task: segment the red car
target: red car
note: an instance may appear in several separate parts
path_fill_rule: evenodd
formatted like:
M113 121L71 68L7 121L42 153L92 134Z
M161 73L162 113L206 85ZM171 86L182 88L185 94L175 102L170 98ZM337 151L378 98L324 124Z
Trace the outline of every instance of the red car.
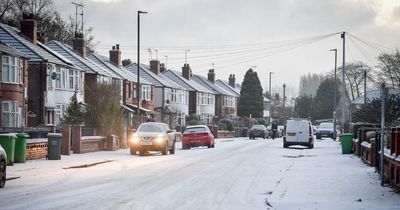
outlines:
M215 146L214 137L212 133L208 127L204 125L196 125L194 126L189 126L184 130L182 138L182 149L190 149L191 147L206 146L209 148L214 148Z

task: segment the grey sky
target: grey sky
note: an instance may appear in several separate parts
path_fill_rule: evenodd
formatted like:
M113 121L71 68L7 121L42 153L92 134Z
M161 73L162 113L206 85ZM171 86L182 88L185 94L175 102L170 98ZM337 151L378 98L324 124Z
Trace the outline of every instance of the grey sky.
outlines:
M165 63L165 56L168 55L168 67L179 70L184 62L184 49L189 49L188 60L194 73L205 75L214 62L217 78L227 79L230 74L235 73L240 83L246 70L255 65L263 87L268 87L268 72L273 70L272 86L280 86L284 83L297 88L300 75L310 72L328 72L333 68L334 60L333 53L328 50L335 47L339 49L338 61L341 65L342 43L339 34L315 43L285 52L281 52L272 47L279 45L278 41L299 39L318 36L342 31L346 31L360 38L378 43L383 46L395 49L400 45L400 1L396 0L225 0L113 0L86 0L84 9L86 25L95 27L93 34L99 42L97 51L107 56L113 44L120 43L123 57L136 62L136 51L137 27L136 10L142 10L150 13L141 16L142 63L148 63L149 55L145 48L158 49L158 58ZM378 55L379 51L349 38L346 61L361 60L375 66L374 58ZM55 0L57 9L65 16L74 15L75 8L68 0ZM154 49L151 57L156 57ZM214 47L204 49L205 45ZM245 46L237 44L250 44ZM227 51L227 46L232 47Z

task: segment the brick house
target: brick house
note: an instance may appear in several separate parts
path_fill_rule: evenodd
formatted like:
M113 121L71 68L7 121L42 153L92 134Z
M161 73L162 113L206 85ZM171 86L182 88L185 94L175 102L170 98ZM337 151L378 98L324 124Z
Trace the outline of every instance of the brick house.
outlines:
M229 98L225 98L230 101L224 101L225 104L229 104L230 109L229 107L226 111L232 117L237 116L237 109L239 102L241 86L238 84L236 84L236 79L234 74L231 74L228 79L228 82L219 79L215 81L216 86L217 86L223 89L231 94Z
M137 93L137 75L129 70L122 66L121 51L117 43L109 52L110 55L108 59L107 57L96 53L92 53L89 55L89 59L106 69L117 74L123 78L122 99L122 104L129 109L126 111L133 110L132 114L137 112L137 104L138 100ZM150 117L154 110L154 89L151 83L141 76L139 88L141 89L140 107L141 111L141 115Z
M61 110L65 109L64 105L68 104L75 91L77 91L77 98L79 102L83 101L84 94L83 89L83 70L79 67L74 65L71 61L59 54L53 51L37 40L37 24L33 17L24 15L21 25L21 32L17 29L4 24L0 24L0 41L24 53L28 58L28 88L27 92L28 98L28 126L32 127L39 126L54 127L59 121L61 117Z
M237 112L236 99L237 95L217 85L215 79L215 73L214 69L210 69L206 78L199 75L193 75L193 80L211 91L213 91L215 95L215 117L219 119L224 118L234 118L237 116Z
M188 114L188 103L189 91L184 87L173 81L163 74L162 74L166 69L164 65L157 60L150 60L150 66L142 65L140 67L140 76L144 78L153 84L154 88L155 119L157 121L170 123L174 127L177 125L185 125L185 118ZM137 65L138 64L134 63L127 66L126 68L136 74L137 74ZM176 114L176 120L172 120L175 122L168 122L166 114L171 113Z
M27 107L26 88L28 80L28 73L27 69L28 65L26 55L19 51L0 42L0 89L0 113L1 128L20 128L26 126L26 113Z
M166 70L163 74L167 76L170 79L189 90L189 100L188 104L189 114L190 115L194 114L200 116L200 120L205 123L208 124L212 122L215 114L215 96L214 92L193 81L192 76L192 71L188 63L183 65L182 70L182 74L176 71L170 70Z

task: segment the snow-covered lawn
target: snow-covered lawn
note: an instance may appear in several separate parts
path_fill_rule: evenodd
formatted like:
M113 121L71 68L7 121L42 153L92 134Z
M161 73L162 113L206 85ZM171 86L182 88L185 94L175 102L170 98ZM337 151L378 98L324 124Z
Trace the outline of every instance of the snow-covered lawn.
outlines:
M205 209L315 209L400 209L400 194L396 193L390 188L380 186L380 182L374 169L362 163L360 159L352 155L341 155L340 143L329 140L315 141L315 149L305 149L300 146L283 149L281 139L253 140L243 138L217 139L216 148L193 148L189 150L180 150L181 146L178 142L176 154L164 156L154 153L142 157L129 155L129 150L123 150L62 156L62 160L35 160L9 167L7 177L21 177L6 183L6 188L0 190L0 209ZM103 161L112 161L90 167L65 169L74 166L97 163Z

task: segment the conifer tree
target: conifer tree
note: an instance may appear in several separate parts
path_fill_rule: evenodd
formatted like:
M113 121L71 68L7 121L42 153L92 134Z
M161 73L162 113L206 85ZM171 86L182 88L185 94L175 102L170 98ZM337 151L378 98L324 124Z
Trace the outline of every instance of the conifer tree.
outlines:
M81 103L78 103L77 98L77 93L76 90L73 96L72 96L69 104L66 111L63 116L62 122L64 123L62 124L82 124L84 120L84 116L85 114Z
M240 116L245 116L249 117L251 113L251 115L255 118L263 117L263 90L259 79L257 73L250 68L246 73L243 81L239 99L238 114Z

